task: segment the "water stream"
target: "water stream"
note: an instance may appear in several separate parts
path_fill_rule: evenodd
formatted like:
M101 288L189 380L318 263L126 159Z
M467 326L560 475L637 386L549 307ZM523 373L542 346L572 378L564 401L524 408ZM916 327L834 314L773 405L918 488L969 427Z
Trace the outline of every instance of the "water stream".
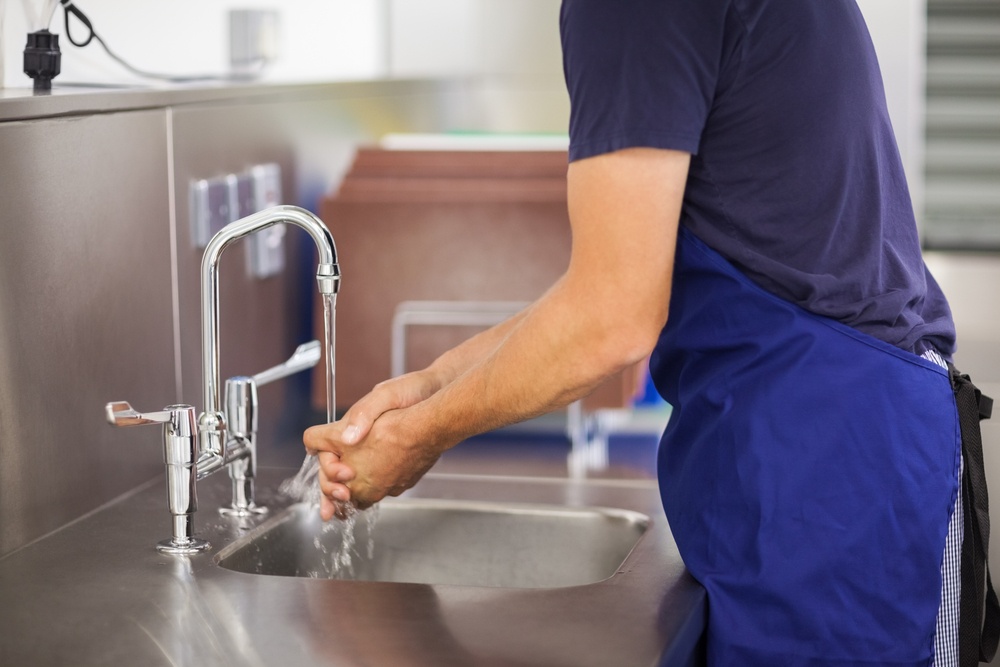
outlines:
M337 506L337 515L342 520L328 523L321 529L324 535L336 530L342 534L339 548L332 554L326 576L345 574L352 575L354 570L352 558L355 553L355 528L359 511L353 504L334 501ZM336 327L336 294L323 294L325 371L327 406L327 424L336 421L335 369ZM295 500L317 506L317 512L320 502L320 491L318 479L319 464L317 455L307 454L299 470L294 477L284 481L278 489L282 494ZM360 513L365 515L368 533L367 555L370 560L374 552L373 530L377 515L377 507ZM323 547L319 535L314 542L314 546L325 553L329 553L328 549Z
M336 373L335 369L336 329L336 294L323 294L324 312L324 345L326 364L327 423L334 422L336 417L335 382Z

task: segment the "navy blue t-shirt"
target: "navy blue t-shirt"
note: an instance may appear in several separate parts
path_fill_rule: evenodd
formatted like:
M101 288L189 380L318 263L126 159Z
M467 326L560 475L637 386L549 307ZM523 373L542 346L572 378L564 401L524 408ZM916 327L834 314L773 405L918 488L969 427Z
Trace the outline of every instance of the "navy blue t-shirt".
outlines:
M563 0L561 20L565 75L571 99L570 160L577 160L629 147L649 147L681 150L693 154L680 222L765 289L812 312L838 320L872 336L919 354L931 346L949 357L955 349L955 331L947 301L923 263L911 201L887 111L881 75L867 27L854 0Z

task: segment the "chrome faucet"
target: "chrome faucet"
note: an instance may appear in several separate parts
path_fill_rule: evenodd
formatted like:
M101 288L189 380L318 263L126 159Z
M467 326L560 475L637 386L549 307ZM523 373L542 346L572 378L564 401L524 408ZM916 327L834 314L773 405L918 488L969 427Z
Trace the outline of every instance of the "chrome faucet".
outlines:
M256 428L257 386L314 366L319 357L319 344L315 341L300 347L287 362L251 377L232 377L226 384L226 414L222 412L219 388L219 322L218 265L223 251L232 243L250 234L280 223L298 225L311 236L318 249L317 283L321 294L336 294L339 288L340 274L334 241L326 226L310 212L294 206L277 206L230 223L213 237L206 248L201 263L202 348L204 410L195 421L195 407L188 405L172 405L159 412L140 414L124 401L107 403L106 419L115 426L162 424L169 508L172 516L173 536L157 544L157 549L165 553L188 554L211 548L209 543L193 536L193 515L197 508L196 482L225 467L229 467L233 485L233 506L219 510L225 514L244 515L266 511L254 504L253 483L256 465Z
M321 350L319 341L314 340L298 347L290 359L279 365L250 377L240 376L229 378L225 384L225 421L228 431L228 438L245 442L249 450L249 456L234 460L228 465L232 484L232 502L230 506L218 508L221 515L244 516L266 513L268 508L254 504L254 480L256 476L257 387L313 367L320 360Z

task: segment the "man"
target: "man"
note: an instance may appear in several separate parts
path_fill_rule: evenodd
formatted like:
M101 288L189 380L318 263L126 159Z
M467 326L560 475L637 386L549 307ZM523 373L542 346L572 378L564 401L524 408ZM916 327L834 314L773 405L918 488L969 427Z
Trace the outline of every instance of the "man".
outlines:
M855 0L564 0L561 21L566 76L572 104L568 193L574 247L568 271L548 292L523 313L448 352L426 369L379 384L338 422L306 431L306 447L320 451L324 519L334 514L332 499L365 506L411 487L445 450L473 434L542 414L584 396L606 377L652 354L650 368L658 389L675 409L658 453L661 494L682 557L709 594L708 659L712 665L958 665L959 558L963 529L959 484L962 456L953 390L945 360L955 351L955 331L946 300L923 264L910 200L889 120L874 50Z

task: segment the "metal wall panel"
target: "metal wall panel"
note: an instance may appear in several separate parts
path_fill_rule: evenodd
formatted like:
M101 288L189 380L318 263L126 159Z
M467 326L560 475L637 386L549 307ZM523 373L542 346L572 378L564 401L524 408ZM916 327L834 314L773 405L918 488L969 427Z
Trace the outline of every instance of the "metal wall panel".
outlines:
M202 387L201 345L200 264L203 252L192 240L188 191L193 180L240 172L254 164L271 162L281 165L285 203L293 203L287 195L292 191L294 163L290 148L276 131L272 104L245 106L196 106L173 110L173 138L179 304L180 348L181 352L182 402L193 404L201 411L205 405ZM297 230L289 230L285 237L286 249L293 250L286 258L286 271L264 279L250 278L246 272L246 240L239 241L226 250L220 263L220 366L222 379L237 375L252 375L282 361L294 350L294 311L300 309L292 285L292 277L300 263L296 253ZM284 403L284 381L260 388L261 440L268 441L273 435L276 422L274 414Z
M139 410L156 410L180 400L202 407L199 281L201 251L191 244L188 198L189 180L239 172L253 164L275 161L282 166L285 201L314 209L347 169L357 144L373 142L387 132L435 132L451 128L494 129L474 84L442 81L241 89L116 92L6 99L0 94L0 166L0 556L163 474L159 428L115 429L103 423L103 406L109 400L128 400ZM288 234L286 273L257 281L246 276L243 248L228 248L222 267L222 375L251 374L284 360L297 342L311 338L309 314L315 289L314 252L305 234L294 228ZM300 430L309 413L309 378L303 378L296 395L291 379L260 390L260 449L262 465L293 465L301 461ZM171 264L171 234L176 234L176 267ZM547 92L527 108L544 107Z
M165 114L162 110L0 124L0 322L0 556L131 489L163 471L159 429L117 430L104 423L104 402L123 398L143 410L159 409L175 400Z
M239 172L255 164L270 162L281 165L284 202L317 210L319 198L335 185L349 166L357 145L374 142L385 132L432 131L441 129L445 98L432 87L404 93L391 83L366 95L282 97L248 104L243 101L185 106L172 110L174 178L178 252L180 349L183 402L203 407L200 326L200 264L202 253L192 241L189 202L191 181ZM249 277L246 270L244 239L227 249L220 264L220 378L253 374L284 361L297 344L312 338L311 322L315 287L316 252L306 233L291 226L285 235L286 267L281 274L262 279ZM287 464L302 461L301 429L313 415L309 405L309 378L305 375L259 388L259 449L261 465Z

